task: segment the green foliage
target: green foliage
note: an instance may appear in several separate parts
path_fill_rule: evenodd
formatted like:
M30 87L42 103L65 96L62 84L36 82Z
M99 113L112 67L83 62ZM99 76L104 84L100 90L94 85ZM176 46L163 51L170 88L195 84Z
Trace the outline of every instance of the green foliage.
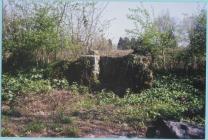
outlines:
M198 14L193 17L194 19L194 23L192 24L194 24L192 28L189 32L190 46L190 53L198 57L203 57L205 56L206 40L206 20L207 22L206 16L207 18L206 13L207 13L205 9L204 9L202 10L198 13Z
M45 128L45 126L42 122L36 121L34 122L30 122L25 128L25 132L32 132L30 131L35 132L39 132Z
M119 98L119 97L110 92L104 91L97 95L100 104L113 104L120 107L117 111L118 117L117 119L121 119L122 121L126 121L135 120L141 123L143 122L147 122L154 119L158 118L158 117L166 119L177 119L179 120L183 118L188 118L184 113L192 109L201 110L205 104L204 99L204 95L200 95L200 91L196 89L192 86L192 82L190 82L190 79L183 78L179 78L173 75L167 75L165 76L159 76L155 82L154 86L150 89L145 90L140 93L136 94L131 91L132 90L127 90L127 94L123 98ZM203 120L203 115L196 120Z
M78 92L79 88L79 85L75 82L74 82L71 84L69 89L74 93L80 93Z
M64 130L64 131L67 136L72 137L78 137L79 129L75 127L69 127Z
M104 39L107 44L107 41L102 35L104 31L101 22L99 23L93 22L100 18L99 14L100 14L104 11L96 7L97 3L95 2L83 2L66 1L64 2L59 0L50 2L46 1L42 2L38 1L30 1L26 0L20 2L12 0L4 3L3 13L4 13L3 47L3 61L4 69L11 72L20 70L29 69L33 66L41 66L52 62L58 60L64 60L78 58L82 53L87 53L90 47L106 46L109 48L108 43L107 45L101 44L102 41L97 39ZM67 15L71 12L71 16ZM96 36L92 36L92 34L96 34ZM102 45L97 45L96 43L100 44ZM10 9L15 9L11 11Z
M76 105L77 105L77 108L84 109L90 109L95 106L96 101L94 99L88 98L84 98L84 99L79 101Z
M56 89L67 89L68 87L68 81L65 79L60 79L62 80L56 79L52 79L52 83L51 81L52 85L52 87Z
M170 17L168 13L165 14L154 19L150 17L150 13L144 8L142 6L134 9L129 9L130 13L127 17L134 23L135 27L135 29L131 30L127 30L127 32L131 34L137 38L142 38L142 47L146 47L150 48L154 51L159 49L160 50L161 48L176 47L176 39L174 33L174 23Z
M73 121L72 121L71 117L65 115L63 111L61 111L58 113L57 120L58 122L68 124L72 124Z
M61 79L66 77L66 74L69 68L69 66L71 63L70 61L66 61L60 60L62 61L57 61L50 63L46 69L47 69L48 77L50 77L54 79Z
M57 52L62 46L62 50L67 44L66 37L60 39L61 37L59 31L63 29L59 24L58 17L57 13L53 10L52 5L43 4L32 2L30 4L29 15L20 15L25 14L23 9L25 8L23 4L18 5L16 2L10 2L11 6L17 11L10 16L5 22L4 27L5 27L3 40L4 48L3 52L4 54L3 61L4 59L4 67L8 72L12 67L12 71L29 69L33 66L39 66L44 64L48 64L51 60L56 59ZM6 58L6 54L10 54L10 56Z
M77 94L82 94L80 95L89 94L90 90L89 87L83 86L84 85L79 85L75 82L73 82L69 87L70 91L72 91L72 93Z
M60 132L64 130L62 127L62 125L58 123L53 123L50 127L53 131L58 132Z
M188 17L188 21L190 25L190 27L185 24L183 29L178 30L181 24L177 24L169 15L168 11L165 13L156 17L150 15L147 9L144 8L141 3L141 5L134 9L130 9L129 12L128 19L134 23L134 29L126 31L135 38L141 39L141 44L135 47L141 47L148 48L152 56L152 61L154 65L153 67L156 71L158 69L167 70L169 66L172 67L168 69L175 69L176 71L179 69L179 65L183 65L185 70L189 69L190 70L201 75L205 75L205 59L206 37L206 9L202 9L196 14ZM179 45L183 46L184 45L188 47L181 52L177 51ZM184 37L184 36L188 35L188 38ZM170 47L172 50L170 53ZM185 44L188 43L188 45Z
M164 69L166 69L166 64L169 64L166 59L169 55L166 51L167 49L172 48L176 48L177 46L177 37L175 23L173 19L170 16L168 12L165 13L156 17L155 17L149 13L147 9L146 9L141 5L134 9L130 9L129 12L128 19L132 21L134 24L134 29L130 30L127 30L128 33L135 38L140 39L140 44L134 47L134 51L136 48L136 50L140 47L145 48L148 50L152 57L152 63L157 65L152 68L157 69L158 66ZM172 61L170 62L173 62L173 58Z
M2 98L3 100L7 100L12 101L15 97L15 96L23 94L42 93L48 93L53 89L58 89L56 90L64 89L68 89L68 83L66 79L52 79L52 80L45 78L44 73L45 71L42 69L38 70L34 69L30 72L32 73L24 74L18 74L17 76L13 76L6 74L3 75L2 90L3 91Z
M1 131L1 136L4 137L13 137L14 135L11 131L10 129L6 128L2 128Z
M2 86L3 92L3 99L13 100L11 99L15 98L13 97L19 94L32 93L45 93L49 92L52 88L49 80L45 80L39 79L40 75L32 75L30 80L29 78L28 78L24 75L21 74L16 77L11 76L7 75L3 75L3 82Z
M107 104L116 103L119 99L119 97L112 92L111 91L107 91L104 89L99 93L98 93L97 97L99 104L103 105L101 104Z
M87 58L85 57L81 57L81 58L74 60L65 60L57 61L49 65L48 70L48 72L51 78L56 79L61 79L66 78L69 83L69 84L73 84L73 82L76 82L83 85L90 85L90 86L97 82L97 83L99 82L97 78L93 75L92 70L93 72L93 58L91 57Z

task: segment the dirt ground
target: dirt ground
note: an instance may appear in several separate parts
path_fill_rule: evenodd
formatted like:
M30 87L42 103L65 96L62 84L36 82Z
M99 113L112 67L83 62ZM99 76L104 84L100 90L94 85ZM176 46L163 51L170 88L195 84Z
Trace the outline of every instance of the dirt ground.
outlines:
M3 102L2 109L2 126L4 130L2 136L20 136L43 137L91 137L89 138L98 137L145 137L146 129L136 129L125 123L120 122L114 118L116 106L110 105L100 105L96 103L96 100L94 100L94 95L82 95L74 94L68 91L53 91L52 93L46 94L29 94L22 96L17 97L13 103Z

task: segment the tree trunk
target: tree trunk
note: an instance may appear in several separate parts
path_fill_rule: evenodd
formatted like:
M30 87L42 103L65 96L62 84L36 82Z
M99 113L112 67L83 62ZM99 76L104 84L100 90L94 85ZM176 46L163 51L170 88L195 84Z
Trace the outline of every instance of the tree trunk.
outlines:
M162 48L162 52L163 64L163 69L166 70L165 62L166 62L165 54L165 50L163 49Z

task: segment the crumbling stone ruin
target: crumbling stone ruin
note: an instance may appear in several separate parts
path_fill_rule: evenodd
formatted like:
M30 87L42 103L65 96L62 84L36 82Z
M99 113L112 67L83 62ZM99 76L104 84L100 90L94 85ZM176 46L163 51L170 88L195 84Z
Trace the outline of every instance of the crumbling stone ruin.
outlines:
M100 71L99 78L101 82L104 86L119 92L123 92L124 90L128 88L138 90L151 87L152 86L153 78L153 74L149 67L150 66L150 62L148 58L148 57L140 55L132 54L122 57L101 57L100 60Z
M100 56L96 54L88 55L84 55L79 59L78 60L71 63L69 65L65 73L67 78L70 83L75 82L86 85L91 85L95 83L99 83L101 86L101 88L110 89L118 93L122 94L125 90L129 88L135 90L140 90L142 89L151 87L153 83L153 73L151 69L150 68L150 60L149 56L135 54L133 53L128 54L124 56Z

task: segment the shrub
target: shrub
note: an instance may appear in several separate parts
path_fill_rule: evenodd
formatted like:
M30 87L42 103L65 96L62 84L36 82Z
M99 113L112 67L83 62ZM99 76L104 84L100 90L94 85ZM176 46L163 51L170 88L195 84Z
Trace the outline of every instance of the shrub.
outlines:
M77 94L83 94L81 95L88 94L90 91L91 90L87 87L83 85L79 85L77 82L73 82L69 87L70 91L72 91L72 93Z
M5 74L3 75L2 90L3 93L2 96L3 101L7 100L10 101L14 100L14 98L18 95L24 94L39 93L47 93L51 91L52 89L51 83L50 80L46 80L42 79L41 75L32 75L29 77L28 75L20 74L16 75L18 76L12 76Z
M113 91L108 91L104 89L99 93L96 95L98 96L96 96L99 103L100 104L110 104L115 103L115 104L119 101L119 97L112 92Z
M70 137L78 137L79 129L75 127L69 127L65 129L65 135L69 136Z
M59 111L61 112L58 112L57 120L55 121L62 123L72 124L73 121L72 121L71 117L65 115L63 111Z
M53 123L50 127L53 131L58 132L64 131L63 130L62 125L58 123Z
M126 91L126 95L122 98L117 97L114 93L104 90L96 96L97 97L99 104L113 104L120 107L116 112L117 114L116 119L127 122L132 121L140 122L141 124L157 118L172 119L176 119L178 120L188 118L184 113L190 110L201 110L205 107L204 96L199 94L198 95L199 90L195 89L192 85L192 82L185 78L181 79L172 75L165 76L161 76L157 78L154 85L151 89L147 89L140 92L136 94L129 90ZM204 118L205 117L201 116L196 118L197 114L192 118L193 122L195 120L203 122Z
M51 79L53 80L48 79L44 76L44 72L46 72L42 69L38 70L36 69L32 69L31 73L23 74L19 74L15 76L12 76L7 74L3 74L2 91L3 91L2 98L4 100L9 100L9 101L13 100L16 96L21 94L36 93L47 93L51 91L53 89L68 89L68 83L66 79Z
M45 93L49 92L52 88L49 80L36 80L28 79L26 76L22 75L18 75L17 77L13 77L8 75L3 75L3 82L2 86L3 90L3 99L13 100L14 96L22 93ZM33 76L30 77L34 78Z
M1 136L4 137L11 137L15 135L11 132L11 130L7 128L2 128L1 131Z
M79 108L84 109L82 108L87 109L88 109L92 108L95 104L95 101L94 100L89 98L84 98L86 99L80 100L77 104L77 108Z
M65 79L53 79L51 80L52 82L51 83L53 88L58 89L67 89L68 87L68 81Z
M46 70L47 72L47 76L53 78L57 79L61 79L66 78L65 75L68 69L71 62L69 61L65 61L61 60L63 61L56 61L52 63L48 66Z
M34 122L32 122L28 124L25 128L25 132L31 131L34 132L39 132L45 128L45 126L42 122L36 121Z

